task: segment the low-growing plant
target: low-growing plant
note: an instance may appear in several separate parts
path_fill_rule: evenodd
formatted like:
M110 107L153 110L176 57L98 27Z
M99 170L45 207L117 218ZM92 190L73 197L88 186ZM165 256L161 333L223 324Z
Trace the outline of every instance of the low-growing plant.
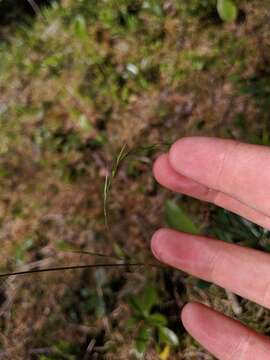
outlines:
M129 326L135 327L137 333L134 346L134 353L137 358L142 358L151 342L151 341L156 344L157 350L163 359L165 359L167 353L169 356L169 348L179 345L179 340L175 332L168 328L168 322L166 317L161 313L155 310L159 303L158 293L154 284L147 284L139 295L131 295L129 298L129 304L132 312L132 316L129 320Z
M259 226L240 216L221 208L215 208L212 212L212 217L211 226L204 230L206 234L219 239L227 242L234 243L266 251L270 251L269 231Z
M270 102L270 78L268 74L264 74L260 76L258 76L254 75L246 79L243 79L239 80L239 88L241 93L249 95L253 98L262 111L267 111L269 110Z

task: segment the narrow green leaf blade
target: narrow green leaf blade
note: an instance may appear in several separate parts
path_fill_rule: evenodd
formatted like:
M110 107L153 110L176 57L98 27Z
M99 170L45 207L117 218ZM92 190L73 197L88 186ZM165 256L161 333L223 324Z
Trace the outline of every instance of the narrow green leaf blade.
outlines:
M198 234L199 232L198 228L196 226L193 222L185 213L174 201L168 200L165 205L165 213L166 221L169 227L178 231L180 231L193 234Z

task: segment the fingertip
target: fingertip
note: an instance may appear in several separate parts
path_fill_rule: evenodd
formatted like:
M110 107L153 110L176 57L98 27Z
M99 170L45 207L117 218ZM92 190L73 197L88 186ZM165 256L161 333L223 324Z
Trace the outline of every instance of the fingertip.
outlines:
M161 260L162 254L162 242L164 242L164 238L166 237L168 233L168 229L162 228L161 228L154 233L151 240L151 250L154 256L159 260Z
M185 164L184 160L188 158L192 155L192 149L193 151L195 143L201 138L199 137L183 137L176 141L171 147L169 151L169 162L173 169L179 172L179 170L180 172L182 167L185 168Z
M206 186L218 190L222 190L218 188L218 179L224 163L225 156L231 148L233 146L235 146L236 142L226 139L220 139L212 137L185 137L175 142L172 146L169 152L169 158L170 166L177 172Z
M180 193L184 193L191 196L201 196L205 189L199 184L175 171L170 164L169 159L169 154L165 153L158 157L155 162L153 166L153 173L155 178L159 184L173 191Z
M190 332L192 328L194 321L194 319L196 324L196 313L201 310L202 305L198 304L200 303L192 302L190 302L186 304L185 305L182 309L181 314L181 318L183 325L186 329L186 330Z

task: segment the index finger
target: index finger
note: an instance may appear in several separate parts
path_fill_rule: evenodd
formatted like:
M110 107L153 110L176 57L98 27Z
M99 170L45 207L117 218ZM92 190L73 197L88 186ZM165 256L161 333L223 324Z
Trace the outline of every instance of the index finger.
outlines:
M270 215L270 148L263 146L247 144L229 140L215 138L199 137L188 137L178 140L171 148L169 154L169 160L172 167L178 172L210 188L227 194L254 209L261 212L266 215Z

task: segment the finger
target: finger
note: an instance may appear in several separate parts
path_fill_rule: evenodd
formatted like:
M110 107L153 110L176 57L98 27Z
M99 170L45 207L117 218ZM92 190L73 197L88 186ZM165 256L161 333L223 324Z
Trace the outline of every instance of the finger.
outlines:
M214 311L207 307L196 303L191 303L186 305L182 311L181 317L184 326L191 335L216 357L221 360L265 360L269 359L270 349L270 342L266 337L255 332L247 328L238 322L227 317L219 313Z
M207 281L212 282L237 294L270 308L270 256L262 252L252 249L244 248L234 244L231 244L201 236L196 236L167 229L161 229L154 234L151 243L152 250L155 256L161 261L174 267L182 270Z
M175 171L170 164L168 154L163 154L154 162L153 172L156 179L159 183L173 191L183 193L201 200L207 201L215 204L221 207L225 208L246 218L266 228L270 228L270 218L262 213L251 208L230 196L216 190L211 189Z
M270 201L268 201L270 194L270 148L262 146L246 144L233 141L214 138L192 137L179 139L171 148L169 154L170 163L176 171L212 189L220 191L236 199L250 207L264 213L266 215L270 215Z

